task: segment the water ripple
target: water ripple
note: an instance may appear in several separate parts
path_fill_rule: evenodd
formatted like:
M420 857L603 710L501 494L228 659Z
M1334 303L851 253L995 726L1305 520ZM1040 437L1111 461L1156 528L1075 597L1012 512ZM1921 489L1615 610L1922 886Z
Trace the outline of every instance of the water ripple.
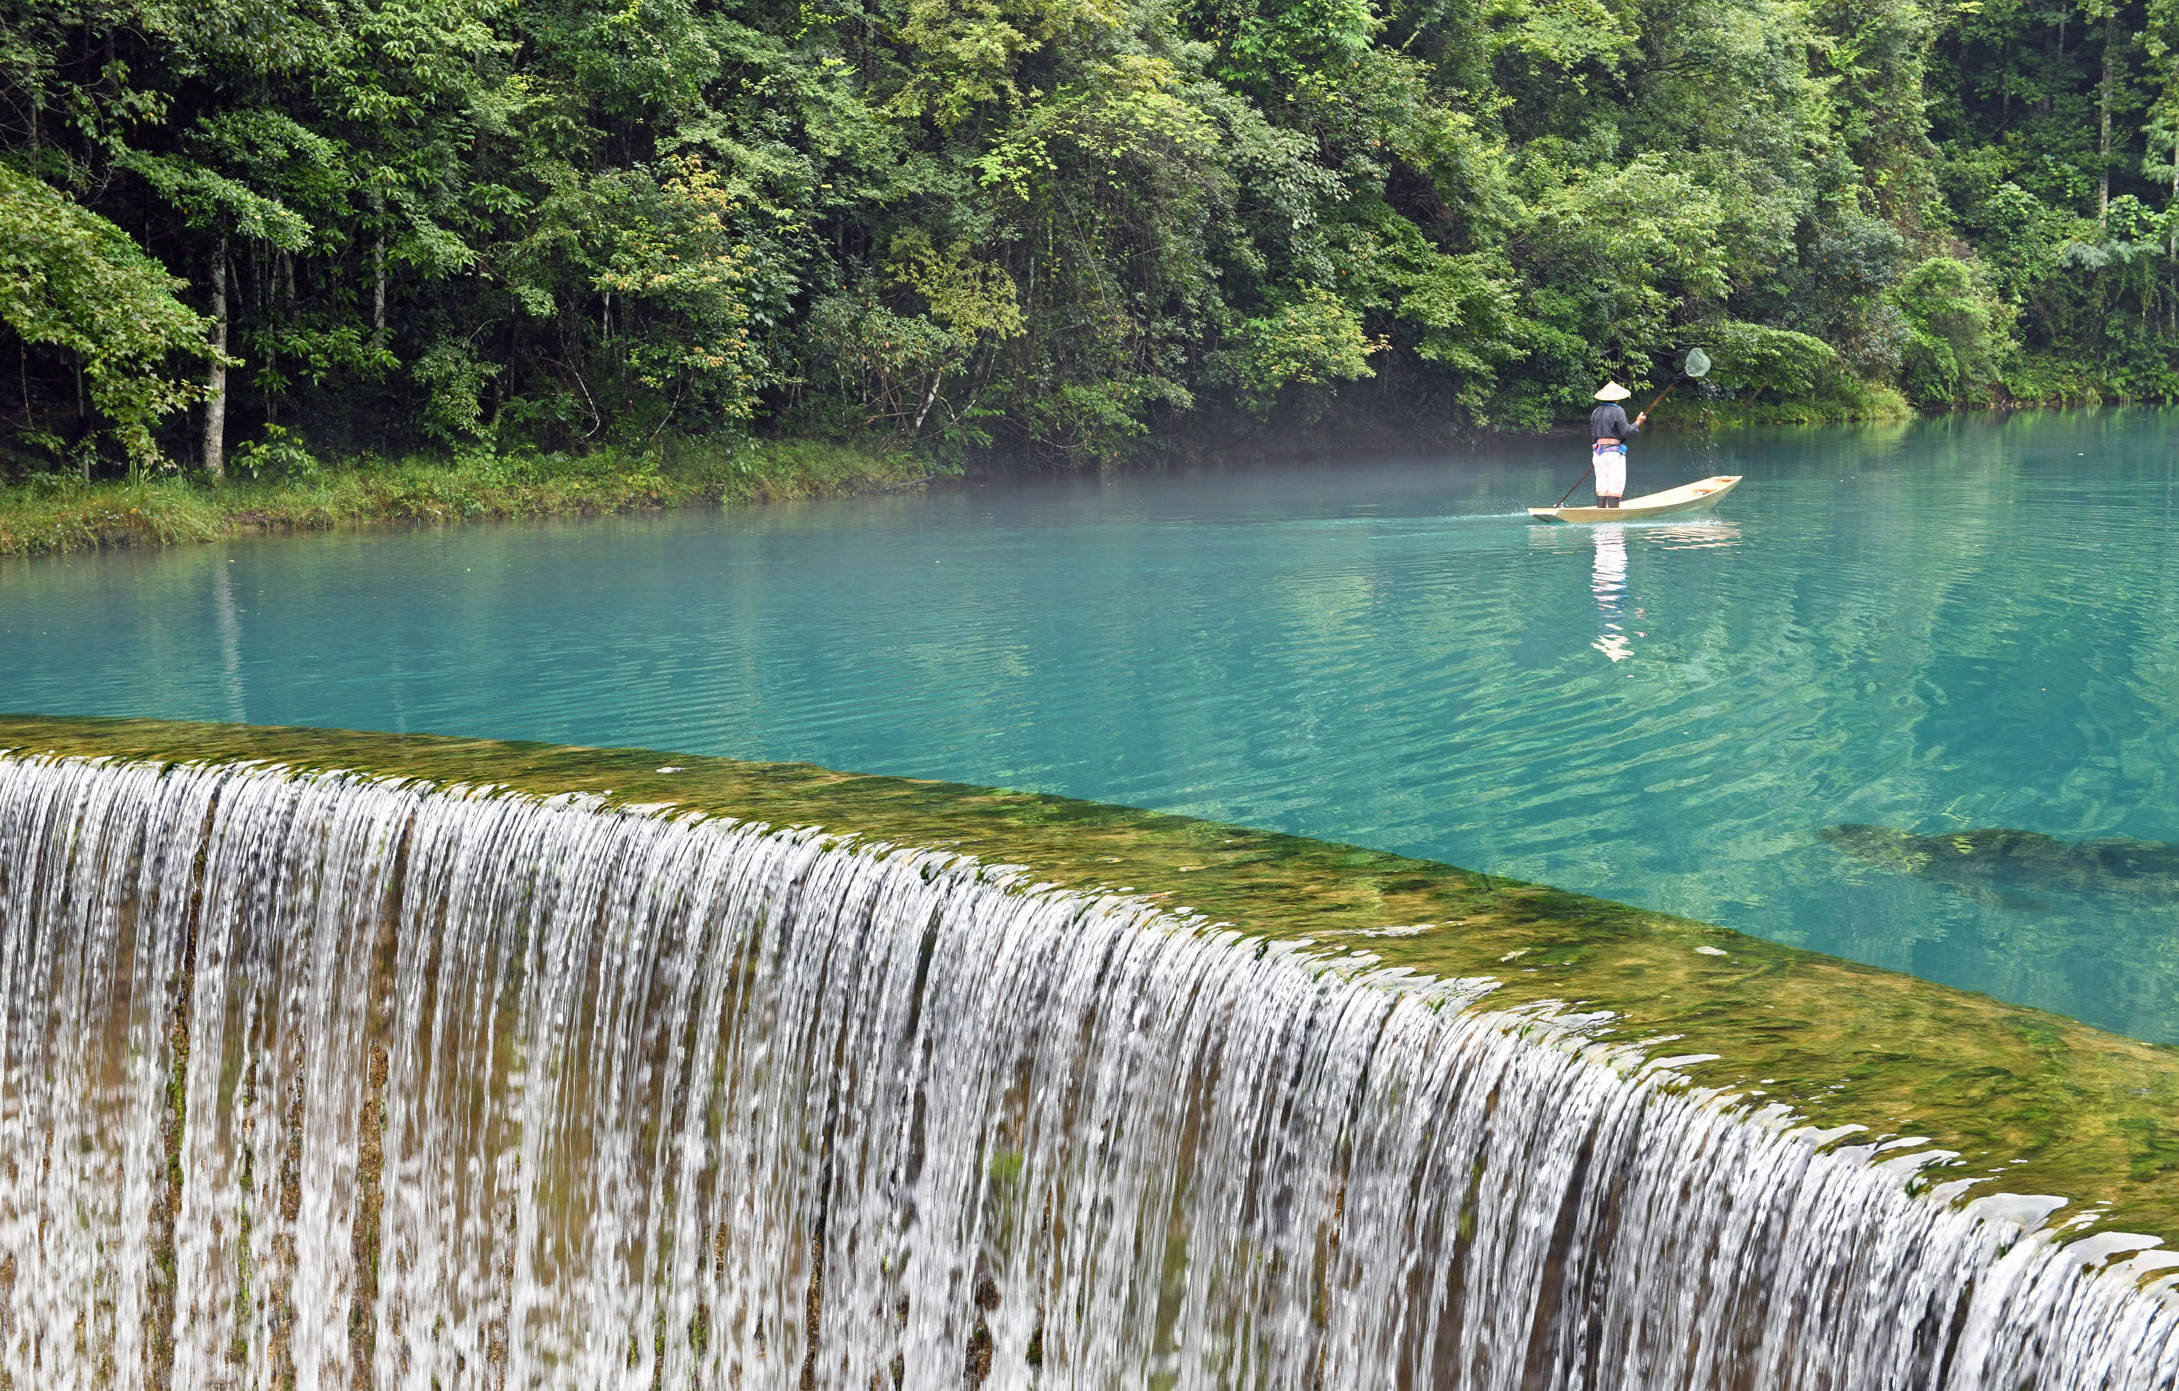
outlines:
M2036 888L1971 893L1841 858L1813 834L1842 821L1928 832L1999 824L2076 840L2114 835L2179 842L2179 487L2165 442L2174 415L2136 412L1645 441L1636 486L1729 471L1750 479L1711 518L1586 528L1531 525L1518 507L1562 492L1568 463L1551 442L1472 457L1030 483L751 512L272 541L0 567L0 707L387 728L651 746L1014 786L1211 815L1422 854L1653 905L2047 1006L2155 1038L2179 1039L2179 930L2166 907Z

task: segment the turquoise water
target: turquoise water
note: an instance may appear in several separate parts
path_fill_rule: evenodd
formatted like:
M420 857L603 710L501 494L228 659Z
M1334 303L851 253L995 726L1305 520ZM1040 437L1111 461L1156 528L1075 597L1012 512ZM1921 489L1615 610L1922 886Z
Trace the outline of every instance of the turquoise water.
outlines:
M2179 1039L2179 908L2166 881L2089 892L2063 882L1937 883L1843 857L1815 834L1840 821L1932 832L2004 825L2068 838L2179 838L2179 484L2171 449L2179 413L2034 415L1639 442L1630 493L1724 472L1749 478L1714 516L1694 523L1568 529L1531 525L1518 509L1555 498L1585 463L1579 441L1524 442L1447 455L960 487L923 495L712 514L294 539L0 565L0 709L324 725L647 746L995 784L1179 811L1415 853L1664 909L2058 1010L2152 1039Z

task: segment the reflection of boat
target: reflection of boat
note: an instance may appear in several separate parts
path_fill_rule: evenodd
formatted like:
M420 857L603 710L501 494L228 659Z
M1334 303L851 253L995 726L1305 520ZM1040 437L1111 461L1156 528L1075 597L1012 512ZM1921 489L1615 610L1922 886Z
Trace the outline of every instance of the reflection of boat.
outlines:
M1666 549L1698 549L1728 547L1738 544L1741 536L1739 523L1731 521L1708 520L1699 522L1668 523L1644 529L1640 534L1643 540Z
M1530 508L1529 513L1535 520L1574 523L1622 522L1704 510L1712 506L1741 481L1741 476L1716 476L1662 492L1626 500L1619 508L1577 507Z
M1744 527L1739 520L1696 514L1685 517L1666 517L1642 520L1619 529L1631 553L1640 548L1668 551L1735 548L1744 543ZM1588 555L1594 549L1593 527L1532 525L1523 533L1530 550Z

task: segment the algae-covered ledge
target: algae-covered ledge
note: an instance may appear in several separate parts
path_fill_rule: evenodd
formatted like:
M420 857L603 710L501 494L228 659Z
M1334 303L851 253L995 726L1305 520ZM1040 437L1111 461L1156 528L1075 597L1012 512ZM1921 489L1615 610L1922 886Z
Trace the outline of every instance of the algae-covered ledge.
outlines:
M1622 1037L1672 1040L1670 1052L1720 1056L1688 1069L1699 1082L1782 1102L1817 1125L1865 1125L1873 1135L1914 1135L1961 1156L1941 1177L1995 1175L2009 1191L2063 1194L2107 1225L2179 1239L2179 1051L2126 1038L2055 1015L1673 917L1407 857L1180 817L1040 795L639 750L581 748L442 737L126 720L0 716L0 750L172 761L252 760L552 793L580 791L631 804L664 804L778 825L817 825L874 840L958 849L987 861L1029 865L1038 880L1076 889L1122 889L1262 935L1355 947L1421 972L1500 979L1496 1000L1509 1005L1552 999L1612 1011Z

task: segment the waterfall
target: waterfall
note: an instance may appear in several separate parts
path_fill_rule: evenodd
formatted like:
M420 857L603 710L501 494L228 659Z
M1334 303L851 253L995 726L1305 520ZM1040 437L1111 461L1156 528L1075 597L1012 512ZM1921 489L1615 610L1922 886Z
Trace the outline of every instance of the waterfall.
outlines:
M2171 1387L2179 1378L2179 1308L2145 1239L2058 1240L2033 1200L1951 1203L1909 1191L1926 1154L1815 1133L1774 1108L1703 1090L1572 1013L1490 1008L1487 983L1431 980L1163 914L1143 901L1049 889L1023 870L822 832L358 775L0 756L0 1371L11 1388L843 1388L1425 1388L1739 1391Z

